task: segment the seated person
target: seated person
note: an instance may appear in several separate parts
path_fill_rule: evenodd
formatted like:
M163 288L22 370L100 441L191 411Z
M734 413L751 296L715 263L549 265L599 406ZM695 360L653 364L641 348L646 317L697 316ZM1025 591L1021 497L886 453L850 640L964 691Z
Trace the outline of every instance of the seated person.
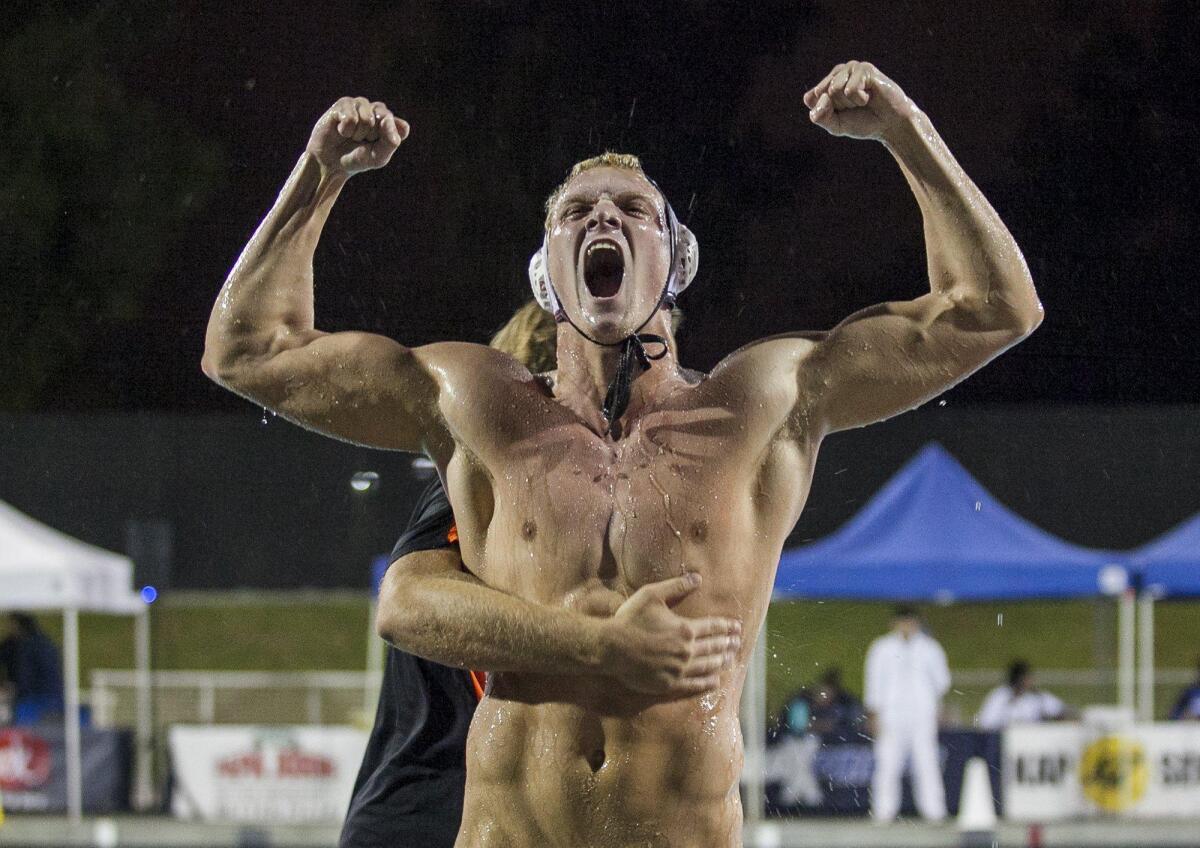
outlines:
M1169 716L1171 720L1200 720L1200 657L1197 661L1197 678L1188 688L1183 691L1177 700Z
M837 666L828 668L821 676L818 683L812 690L810 701L811 717L809 725L810 731L818 734L855 733L862 724L864 713L861 702L847 691L842 684L841 669Z
M985 699L976 719L976 724L983 730L1000 730L1012 724L1037 722L1070 718L1074 714L1063 701L1051 694L1039 689L1034 685L1031 667L1027 661L1018 659L1009 664L1008 683L992 690Z
M853 733L861 726L864 716L861 702L843 688L840 667L831 667L823 673L815 685L800 688L790 696L768 729L768 745L777 742L787 735L800 736L810 733L818 734Z
M767 746L774 745L790 737L799 737L807 734L812 714L812 695L806 687L801 687L792 693L771 722L767 725Z
M14 612L9 615L10 633L0 644L0 675L11 691L14 724L33 724L61 716L63 709L63 680L59 650L52 640L42 631L34 617L26 613Z

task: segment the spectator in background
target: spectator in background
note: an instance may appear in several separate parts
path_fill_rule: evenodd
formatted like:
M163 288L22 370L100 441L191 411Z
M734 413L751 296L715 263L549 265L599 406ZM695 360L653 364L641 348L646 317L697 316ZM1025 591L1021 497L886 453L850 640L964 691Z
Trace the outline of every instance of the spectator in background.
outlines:
M1189 687L1182 692L1170 714L1170 720L1200 720L1200 659L1197 659L1197 678Z
M946 817L945 790L940 768L938 730L941 699L950 686L950 676L945 653L938 642L923 631L917 611L908 605L896 608L890 633L876 639L867 651L864 699L871 731L874 735L874 769L872 777L871 815L878 823L893 821L899 813L901 797L901 781L906 761L911 759L914 793L917 809L924 819L939 821Z
M14 724L32 724L62 715L63 709L63 679L59 649L40 628L32 615L15 612L9 615L9 633L0 644L0 673L12 694Z
M809 727L812 732L820 734L848 734L856 732L861 726L864 718L862 704L843 687L840 667L831 667L822 674L817 685L813 688L809 703L811 715Z
M807 688L802 686L791 694L767 729L767 745L773 745L789 737L800 737L808 733L811 714L811 694Z
M785 703L768 731L767 744L773 744L786 735L802 736L807 733L822 734L840 733L849 735L858 731L863 723L864 716L861 702L845 690L842 681L840 667L831 667L823 673L816 684L797 689Z
M1000 730L1012 724L1059 720L1070 717L1071 712L1063 701L1048 692L1038 689L1034 684L1031 668L1027 660L1017 659L1010 664L1008 672L1008 683L992 690L985 699L976 719L977 726L985 730Z

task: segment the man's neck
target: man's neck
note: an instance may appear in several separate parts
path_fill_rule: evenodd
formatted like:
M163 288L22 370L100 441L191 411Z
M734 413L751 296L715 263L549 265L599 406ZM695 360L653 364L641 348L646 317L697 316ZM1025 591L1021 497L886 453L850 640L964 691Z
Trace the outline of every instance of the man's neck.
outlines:
M555 376L555 393L560 400L590 421L603 422L601 411L609 386L617 371L622 349L620 345L609 346L599 345L587 340L568 322L559 322L557 329L557 368ZM645 370L636 362L628 412L636 413L663 383L673 379L678 373L675 343L670 325L670 313L661 309L639 333L657 335L667 340L667 353L660 359L652 361L650 369ZM649 353L657 354L656 346L650 345Z

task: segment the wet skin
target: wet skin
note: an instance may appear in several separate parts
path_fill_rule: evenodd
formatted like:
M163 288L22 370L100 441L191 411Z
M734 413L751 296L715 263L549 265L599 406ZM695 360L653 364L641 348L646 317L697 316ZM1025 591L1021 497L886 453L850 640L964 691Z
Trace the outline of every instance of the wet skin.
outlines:
M855 314L827 333L803 333L764 340L732 354L707 376L683 371L672 352L637 378L625 418L609 429L598 413L615 365L614 352L585 341L566 323L558 327L558 371L548 379L534 377L506 354L473 344L443 343L413 349L370 333L319 333L312 325L312 253L329 210L350 173L385 163L408 127L367 101L340 101L318 125L305 155L224 285L210 322L204 370L221 384L307 427L356 443L427 453L439 466L456 515L464 562L486 585L531 601L606 615L639 586L688 571L700 572L704 583L678 607L685 616L729 615L744 622L743 649L712 693L667 702L620 688L612 679L497 673L471 725L462 846L694 846L700 848L741 845L739 701L747 656L762 623L781 546L805 503L819 444L826 434L890 417L934 397L1033 331L1042 315L1020 251L990 206L954 161L923 114L873 65L838 66L811 94L812 120L834 133L884 141L909 181L923 213L932 291L911 301L882 304ZM572 320L603 341L619 341L651 314L669 266L662 201L640 174L601 167L576 177L548 219L549 264L559 297ZM591 239L611 238L624 256L623 281L615 297L592 297L582 257ZM668 315L660 310L645 329L670 338Z
M656 395L625 421L625 435L617 440L600 436L541 384L481 355L463 396L479 398L512 381L499 398L519 397L518 413L506 421L471 402L448 412L457 445L445 477L458 520L464 562L487 584L535 601L604 613L642 585L693 570L703 576L702 588L676 608L685 617L719 615L742 619L750 645L762 621L780 549L804 502L815 456L814 435L797 408L795 382L770 376L753 349L733 358L703 380L676 374L662 380ZM741 825L736 786L742 760L737 714L747 648L742 651L716 693L662 704L601 678L497 674L475 716L468 747L469 776L462 845L725 844ZM656 836L678 821L689 821L688 831Z

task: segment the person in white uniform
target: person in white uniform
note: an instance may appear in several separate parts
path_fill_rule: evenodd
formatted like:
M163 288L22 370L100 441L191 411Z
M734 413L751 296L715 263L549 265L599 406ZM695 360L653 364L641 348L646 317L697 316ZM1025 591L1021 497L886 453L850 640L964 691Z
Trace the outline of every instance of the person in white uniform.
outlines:
M1070 712L1065 703L1051 693L1038 689L1034 684L1030 664L1024 660L1015 660L1010 665L1008 672L1008 684L997 687L988 694L976 718L976 723L982 730L1000 730L1012 724L1038 722L1068 718Z
M940 763L938 733L941 699L950 686L950 675L944 650L936 640L923 631L917 612L912 607L902 606L896 610L891 631L873 642L867 651L865 673L865 705L874 737L874 769L872 778L871 815L878 822L893 821L899 813L901 797L901 781L906 763L911 761L911 772L916 805L921 817L930 820L943 820L946 815L945 793Z

